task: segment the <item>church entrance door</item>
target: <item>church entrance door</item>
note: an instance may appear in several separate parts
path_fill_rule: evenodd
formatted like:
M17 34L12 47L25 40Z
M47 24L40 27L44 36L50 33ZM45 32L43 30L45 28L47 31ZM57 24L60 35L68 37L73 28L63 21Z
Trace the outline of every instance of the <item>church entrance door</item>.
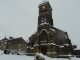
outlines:
M47 47L41 47L41 53L45 55L46 55L47 51Z

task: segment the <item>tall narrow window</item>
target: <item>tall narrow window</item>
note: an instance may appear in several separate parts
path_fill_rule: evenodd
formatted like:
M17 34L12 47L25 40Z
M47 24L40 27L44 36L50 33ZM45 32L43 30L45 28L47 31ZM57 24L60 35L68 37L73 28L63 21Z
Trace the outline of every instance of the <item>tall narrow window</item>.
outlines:
M46 23L46 16L43 16L41 19L41 23Z
M46 41L47 39L47 33L45 32L43 32L42 35L41 39L42 37L42 41Z

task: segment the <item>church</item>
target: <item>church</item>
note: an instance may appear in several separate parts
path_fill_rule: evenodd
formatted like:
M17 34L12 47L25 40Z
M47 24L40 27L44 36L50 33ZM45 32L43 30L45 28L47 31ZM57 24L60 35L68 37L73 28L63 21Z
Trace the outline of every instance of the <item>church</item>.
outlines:
M46 1L46 2L39 4L38 9L39 7L39 9L38 24L36 33L32 34L29 38L29 41L27 47L27 51L28 55L35 55L35 53L41 53L48 56L48 57L57 58L55 57L60 57L64 55L70 55L68 54L73 55L73 49L76 48L75 45L72 45L71 41L68 36L67 32L61 30L55 27L54 27L52 15L52 8L49 2L50 1Z

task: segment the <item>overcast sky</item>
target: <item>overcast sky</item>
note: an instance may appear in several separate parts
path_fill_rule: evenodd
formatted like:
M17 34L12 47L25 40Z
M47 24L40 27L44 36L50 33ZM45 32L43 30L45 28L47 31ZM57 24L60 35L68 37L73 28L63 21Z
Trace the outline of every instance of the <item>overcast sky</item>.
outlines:
M32 34L36 32L37 28L38 16L38 7L41 2L43 2L43 0L0 0L0 39L4 38L5 36L7 37L11 36L16 38L18 37L22 37L26 40L28 40L28 39ZM68 32L69 38L70 38L72 43L77 45L79 49L80 47L80 0L49 0L50 3L52 7L53 11L53 19L54 27L56 27L64 31Z

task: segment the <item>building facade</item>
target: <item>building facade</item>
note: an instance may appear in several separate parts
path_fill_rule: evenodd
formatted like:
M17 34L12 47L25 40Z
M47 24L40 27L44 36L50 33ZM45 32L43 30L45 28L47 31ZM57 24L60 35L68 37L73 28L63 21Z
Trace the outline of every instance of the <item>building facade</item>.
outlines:
M14 38L10 36L11 37L7 38L6 37L0 41L0 49L2 50L6 50L15 51L13 52L17 54L19 52L26 53L27 51L27 43L22 37L16 38Z
M38 6L39 10L38 23L38 25L36 33L34 34L30 37L29 36L29 40L27 48L27 52L32 54L33 55L38 52L48 56L51 57L59 57L61 55L66 55L70 54L73 55L73 44L72 46L71 41L68 36L67 32L65 32L55 27L54 27L52 15L52 8L49 2L48 1L43 3Z
M14 50L15 54L16 53L23 51L25 53L27 53L27 55L33 56L37 53L41 53L48 56L49 57L55 58L59 58L63 57L61 58L65 57L64 58L68 57L68 55L72 55L70 56L77 55L75 56L80 57L80 50L78 50L74 49L78 47L76 45L72 45L71 40L69 38L68 33L59 29L55 27L54 27L52 15L52 8L49 2L48 1L43 3L42 3L38 6L39 10L38 22L37 31L29 37L29 42L26 42L22 37L16 38L11 37L7 38L5 37L4 39L0 40L0 49L3 50L7 49L12 50Z

